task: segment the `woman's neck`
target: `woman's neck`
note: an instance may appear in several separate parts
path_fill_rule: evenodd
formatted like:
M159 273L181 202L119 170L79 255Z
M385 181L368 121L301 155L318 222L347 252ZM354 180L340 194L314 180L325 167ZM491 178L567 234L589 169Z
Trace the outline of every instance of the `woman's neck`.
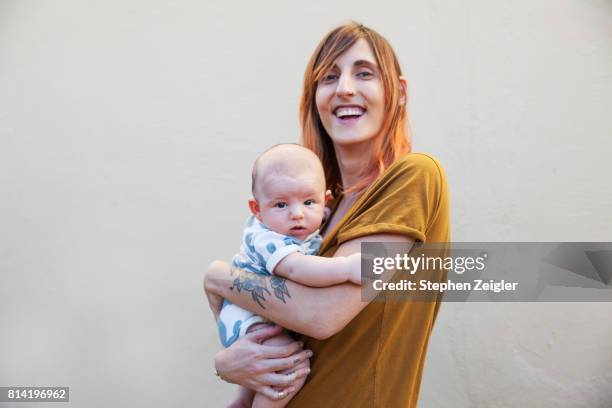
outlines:
M363 175L362 174L364 164L371 153L370 153L369 145L359 145L357 146L335 146L335 150L342 183L343 190L347 190L356 184Z
M326 222L324 227L321 233L326 237L328 233L334 229L337 224L344 216L356 201L360 193L350 193L343 195L339 202L337 202L335 206L334 211L330 219Z

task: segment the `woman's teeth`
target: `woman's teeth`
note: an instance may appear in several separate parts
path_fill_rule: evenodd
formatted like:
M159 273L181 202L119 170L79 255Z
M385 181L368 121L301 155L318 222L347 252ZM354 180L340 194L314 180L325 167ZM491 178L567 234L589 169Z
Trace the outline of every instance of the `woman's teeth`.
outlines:
M335 113L337 117L342 119L342 118L350 116L351 117L355 116L357 117L361 116L364 112L364 110L360 108L351 107L347 107L345 108L338 108Z

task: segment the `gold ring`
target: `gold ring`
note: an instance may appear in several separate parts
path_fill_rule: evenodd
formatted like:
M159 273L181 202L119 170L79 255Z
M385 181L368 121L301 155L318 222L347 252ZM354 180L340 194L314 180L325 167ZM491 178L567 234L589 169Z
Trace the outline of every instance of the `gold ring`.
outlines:
M278 399L282 399L282 398L286 397L286 395L285 391L279 391L277 397L278 395Z

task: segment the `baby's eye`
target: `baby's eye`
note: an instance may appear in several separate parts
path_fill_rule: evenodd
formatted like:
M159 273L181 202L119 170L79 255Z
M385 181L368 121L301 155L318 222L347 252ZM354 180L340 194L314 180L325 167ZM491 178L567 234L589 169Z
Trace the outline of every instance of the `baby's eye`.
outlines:
M308 201L307 199L304 203L304 205L310 206L310 205L314 204L314 201L310 199Z
M283 202L279 202L275 204L276 209L277 208L280 208L281 209L286 207L287 205L287 204Z

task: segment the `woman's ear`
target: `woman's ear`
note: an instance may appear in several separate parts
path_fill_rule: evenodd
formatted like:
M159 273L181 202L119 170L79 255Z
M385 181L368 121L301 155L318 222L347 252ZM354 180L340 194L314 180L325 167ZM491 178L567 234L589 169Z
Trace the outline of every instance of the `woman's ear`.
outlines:
M255 217L261 222L260 207L258 203L255 199L249 199L248 201L248 205L250 210Z
M331 190L326 190L325 195L325 203L327 203L334 198L333 197Z
M402 76L399 77L400 87L400 97L399 102L400 106L405 106L407 102L407 83L406 79Z

